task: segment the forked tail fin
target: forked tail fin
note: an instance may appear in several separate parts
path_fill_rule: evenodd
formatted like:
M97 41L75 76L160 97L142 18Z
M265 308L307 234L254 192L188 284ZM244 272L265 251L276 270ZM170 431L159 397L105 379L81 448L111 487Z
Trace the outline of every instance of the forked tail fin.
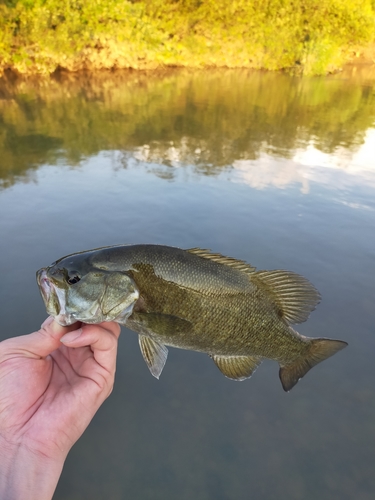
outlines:
M305 374L313 367L347 346L348 345L345 341L318 338L316 339L311 339L310 344L310 349L307 355L297 359L293 363L280 367L279 375L284 391L290 391Z

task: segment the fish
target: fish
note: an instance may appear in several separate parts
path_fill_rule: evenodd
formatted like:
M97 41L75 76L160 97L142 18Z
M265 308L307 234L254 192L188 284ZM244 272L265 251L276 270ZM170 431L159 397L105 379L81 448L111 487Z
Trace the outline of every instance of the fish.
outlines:
M138 334L141 353L152 375L159 378L167 359L168 351L167 346L206 353L225 376L233 380L240 381L250 378L265 358L279 363L279 377L284 390L289 391L313 367L347 346L346 341L302 336L290 326L304 322L320 301L320 293L305 277L290 271L280 270L258 270L247 262L200 248L183 249L164 245L137 244L109 246L70 254L37 271L37 283L47 311L59 324L64 326L80 322L92 324L113 320Z

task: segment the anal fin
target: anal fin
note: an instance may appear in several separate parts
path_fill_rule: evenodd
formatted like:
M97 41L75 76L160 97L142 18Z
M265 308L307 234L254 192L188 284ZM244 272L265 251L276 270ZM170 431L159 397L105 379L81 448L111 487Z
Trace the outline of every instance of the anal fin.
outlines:
M139 335L139 343L142 354L145 361L151 373L155 378L159 379L161 373L167 360L168 350L164 345L159 343L151 338L143 335Z
M213 355L212 358L216 365L223 374L230 379L238 381L242 381L250 377L256 369L262 362L262 358L255 356L225 356Z

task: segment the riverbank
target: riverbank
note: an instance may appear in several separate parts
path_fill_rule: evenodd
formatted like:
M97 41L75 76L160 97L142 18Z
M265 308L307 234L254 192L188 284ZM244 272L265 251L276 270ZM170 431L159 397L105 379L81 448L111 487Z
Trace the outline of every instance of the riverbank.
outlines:
M184 67L201 68L208 67L247 68L273 70L284 70L301 74L325 74L336 71L344 64L361 58L370 63L375 62L375 3L371 0L296 0L292 2L285 0L271 0L259 3L240 0L230 3L225 0L145 0L141 1L99 0L87 2L76 0L36 0L31 3L27 0L8 0L5 5L0 5L0 75L9 70L25 75L40 74L49 75L59 70L69 71L111 69L155 69L169 67Z

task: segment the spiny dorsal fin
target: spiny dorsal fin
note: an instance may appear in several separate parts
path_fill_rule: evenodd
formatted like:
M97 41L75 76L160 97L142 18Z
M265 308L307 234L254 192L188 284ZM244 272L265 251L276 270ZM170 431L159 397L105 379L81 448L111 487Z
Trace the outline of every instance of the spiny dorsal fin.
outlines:
M237 269L241 271L249 273L252 273L257 269L244 261L229 257L227 257L219 253L213 253L208 249L192 248L185 251L199 256L203 258L207 259L223 264Z
M154 340L149 337L143 335L139 335L139 343L142 354L145 361L150 370L151 374L156 378L159 379L161 373L167 360L168 350L164 345Z
M261 271L255 272L252 276L252 281L269 294L271 295L279 308L282 317L290 324L297 324L306 321L309 315L320 301L320 294L312 284L305 278L295 273L282 270L275 270L273 271Z
M223 356L213 355L212 358L216 365L223 374L227 377L234 380L238 381L242 381L250 377L256 369L262 362L262 358L255 356Z
M291 390L296 384L311 368L333 355L347 346L348 344L344 341L328 339L318 338L309 340L310 345L310 349L307 355L298 359L292 363L287 365L280 365L279 375L283 388L286 392Z

